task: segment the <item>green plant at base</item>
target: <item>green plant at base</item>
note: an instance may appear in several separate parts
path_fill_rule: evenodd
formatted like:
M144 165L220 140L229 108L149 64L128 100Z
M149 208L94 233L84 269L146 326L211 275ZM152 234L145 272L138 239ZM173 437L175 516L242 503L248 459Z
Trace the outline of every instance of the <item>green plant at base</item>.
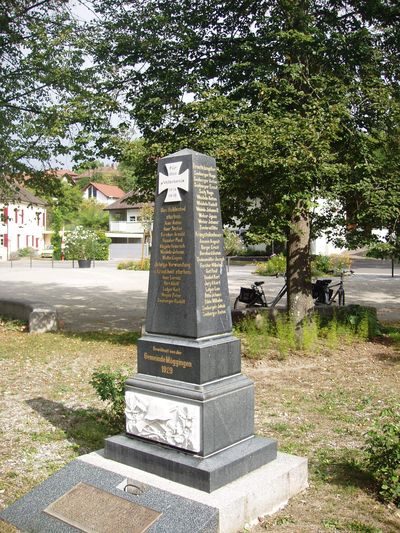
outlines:
M366 444L364 450L366 454L366 465L369 471L371 472L379 486L379 493L383 501L393 503L400 508L400 411L398 407L384 409L380 414L372 429L367 433Z
M142 270L146 271L150 270L150 258L146 258L142 260L132 261L127 261L119 263L117 267L118 270Z
M263 315L258 315L255 318L251 317L246 318L238 325L237 329L239 336L241 336L243 340L243 349L245 356L251 359L261 359L264 355L270 344L270 326L268 321Z
M312 349L316 349L318 339L319 335L319 317L316 315L314 315L304 321L303 321L301 333L299 340L299 347L304 351L308 352Z
M93 372L90 383L97 393L101 400L108 402L108 409L107 409L111 422L119 427L123 426L124 420L125 400L124 396L125 388L125 382L131 373L128 369L119 369L112 371L109 367L105 366L97 369Z
M255 272L259 275L269 276L273 276L277 274L286 272L286 259L284 255L280 254L270 258L268 261L261 263L257 263Z
M289 317L283 314L279 314L276 318L275 325L275 329L279 342L278 347L281 359L286 358L290 350L296 350L296 327L293 320Z

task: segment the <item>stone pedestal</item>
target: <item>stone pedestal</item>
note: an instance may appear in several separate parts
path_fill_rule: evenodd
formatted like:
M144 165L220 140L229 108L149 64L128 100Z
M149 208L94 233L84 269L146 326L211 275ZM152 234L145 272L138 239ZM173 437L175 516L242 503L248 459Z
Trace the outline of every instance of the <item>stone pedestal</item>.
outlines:
M159 160L158 178L146 321L146 332L138 342L138 374L126 382L126 435L106 439L104 456L207 492L211 492L275 459L277 454L277 442L271 439L263 439L254 437L254 387L252 382L241 374L240 340L232 336L232 328L215 160L188 149Z

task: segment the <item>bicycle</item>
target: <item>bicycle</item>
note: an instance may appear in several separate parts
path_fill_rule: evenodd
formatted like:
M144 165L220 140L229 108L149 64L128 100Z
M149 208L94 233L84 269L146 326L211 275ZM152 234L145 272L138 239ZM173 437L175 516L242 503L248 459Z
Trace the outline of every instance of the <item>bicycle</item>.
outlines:
M312 284L312 294L315 304L331 305L331 304L336 302L336 298L338 298L338 306L345 306L345 296L344 281L343 279L346 274L352 274L355 272L352 270L342 270L340 273L340 279L337 283L331 284L332 280L328 279L316 280L316 282ZM333 290L337 287L336 291Z
M233 308L236 310L240 308L240 303L244 304L244 308L257 307L269 307L273 308L282 298L286 294L287 290L287 285L285 279L285 283L271 303L268 303L266 296L262 287L265 281L257 281L252 284L251 288L245 287L241 287L239 294L235 300ZM275 275L278 277L278 274Z

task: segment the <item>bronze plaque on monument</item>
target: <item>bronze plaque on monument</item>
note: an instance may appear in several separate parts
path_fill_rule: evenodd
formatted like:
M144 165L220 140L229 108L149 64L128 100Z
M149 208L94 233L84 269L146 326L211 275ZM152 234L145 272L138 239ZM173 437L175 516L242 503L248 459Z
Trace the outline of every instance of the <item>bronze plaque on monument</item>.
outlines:
M44 512L86 533L109 533L114 530L120 533L144 533L163 514L154 510L124 499L85 483L79 483L69 491L46 508Z

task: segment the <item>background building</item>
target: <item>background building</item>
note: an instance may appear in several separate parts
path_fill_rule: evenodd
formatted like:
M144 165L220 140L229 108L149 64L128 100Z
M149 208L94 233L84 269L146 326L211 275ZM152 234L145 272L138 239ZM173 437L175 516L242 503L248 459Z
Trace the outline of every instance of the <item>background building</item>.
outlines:
M44 235L46 228L46 205L45 201L35 196L27 190L21 187L14 202L8 205L0 204L0 260L6 260L11 258L14 253L23 248L31 248L38 252L44 248Z

